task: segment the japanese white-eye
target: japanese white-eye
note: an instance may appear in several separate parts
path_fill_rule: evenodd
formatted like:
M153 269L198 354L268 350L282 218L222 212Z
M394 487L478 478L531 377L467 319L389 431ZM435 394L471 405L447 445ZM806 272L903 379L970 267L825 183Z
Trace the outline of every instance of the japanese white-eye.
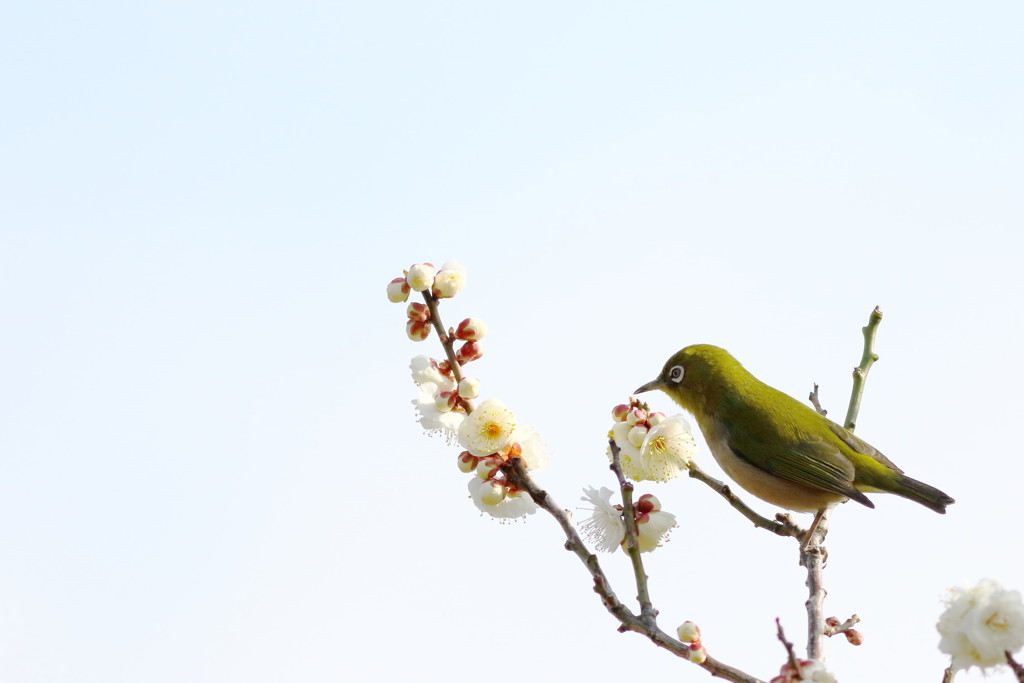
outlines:
M909 477L872 446L803 403L759 381L724 349L704 344L685 347L668 359L659 377L635 390L637 394L656 389L662 390L695 417L715 459L729 477L757 498L790 510L807 512L816 511L849 498L869 507L875 507L863 492L889 492L913 500L941 514L955 500L938 489Z

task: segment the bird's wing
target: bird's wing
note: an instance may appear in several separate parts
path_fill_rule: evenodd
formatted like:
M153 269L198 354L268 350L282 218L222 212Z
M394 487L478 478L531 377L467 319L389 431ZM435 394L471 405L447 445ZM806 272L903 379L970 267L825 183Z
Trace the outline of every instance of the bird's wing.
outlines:
M751 438L742 428L737 429L734 424L728 438L728 445L738 456L757 467L783 479L806 486L831 492L851 498L873 508L868 498L853 486L855 471L854 465L840 451L838 447L823 440L813 439L796 442L778 442L773 445L765 445L763 440Z
M872 446L838 424L827 419L830 430L848 446L857 453L867 456L898 473L904 472L899 468L880 452Z

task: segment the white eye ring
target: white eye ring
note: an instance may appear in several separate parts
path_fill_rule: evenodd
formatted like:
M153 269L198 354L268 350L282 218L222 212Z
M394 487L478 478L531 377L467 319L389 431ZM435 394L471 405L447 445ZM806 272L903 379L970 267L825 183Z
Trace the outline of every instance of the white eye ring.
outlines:
M680 365L676 365L671 368L668 374L668 379L673 382L678 384L682 381L684 374L684 368Z

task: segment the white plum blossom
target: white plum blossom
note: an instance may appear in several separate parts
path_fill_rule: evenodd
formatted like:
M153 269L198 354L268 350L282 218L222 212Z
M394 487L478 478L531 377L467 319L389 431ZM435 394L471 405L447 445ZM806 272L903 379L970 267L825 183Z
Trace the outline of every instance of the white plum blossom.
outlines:
M512 442L520 444L521 450L520 457L523 461L527 470L536 471L546 469L549 463L549 455L546 445L542 442L538 431L533 426L516 426L512 438Z
M513 435L516 428L516 419L514 413L510 410L499 399L487 399L469 414L459 427L458 438L460 445L474 455L480 457L496 453L513 443Z
M611 503L612 490L602 486L599 490L591 487L587 487L581 500L592 504L591 515L580 523L580 532L599 550L605 552L613 552L618 548L625 536L625 523L620 510Z
M591 516L581 522L580 529L584 536L599 550L612 553L624 541L626 530L625 524L620 507L611 502L612 491L604 486L597 490L591 487L587 487L581 500L591 503ZM664 538L671 529L677 527L675 515L657 509L637 515L638 546L641 552L649 552L660 546Z
M437 386L429 381L418 385L418 398L412 401L418 413L418 421L428 433L444 435L449 442L454 442L460 427L466 417L465 412L452 410L442 411L438 409L436 398L439 392Z
M412 358L410 362L410 368L413 381L418 385L429 383L436 385L440 391L451 391L456 389L456 382L451 378L439 371L436 361L425 355L419 355Z
M475 505L483 512L500 519L513 519L527 516L536 512L537 506L526 492L509 490L500 480L487 480L473 476L468 483L468 490ZM499 492L499 488L504 489L504 496Z
M662 542L669 532L677 526L676 518L672 513L656 510L644 516L645 518L639 519L637 524L638 540L638 546L641 552L649 552L661 546Z
M946 602L946 609L936 625L941 637L938 649L952 657L952 667L957 670L977 666L983 669L1006 663L1005 652L1015 653L1024 646L1024 606L1020 592L1003 588L997 581L986 579L971 588L952 588Z
M695 439L690 430L690 424L680 415L675 415L659 422L648 431L644 441L640 448L643 467L652 481L666 481L676 477L687 468L697 448Z

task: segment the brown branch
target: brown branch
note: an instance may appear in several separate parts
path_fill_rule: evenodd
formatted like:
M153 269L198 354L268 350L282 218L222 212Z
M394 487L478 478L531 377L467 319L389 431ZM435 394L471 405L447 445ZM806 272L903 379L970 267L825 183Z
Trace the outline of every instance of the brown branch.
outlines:
M1005 651L1005 656L1009 665L1018 681L1024 683L1024 666L1017 662L1009 651Z
M595 591L600 596L605 607L620 623L620 632L631 631L644 635L656 645L684 659L689 660L690 649L688 645L670 636L645 618L636 615L618 600L596 556L588 551L572 523L566 510L559 507L549 494L538 486L529 475L519 458L512 458L500 467L502 471L513 486L528 493L536 504L556 519L566 537L565 548L577 556L593 577ZM698 664L713 676L738 683L765 683L761 680L708 656L702 663Z
M953 683L955 676L956 670L951 666L944 670L944 674L942 679L942 683Z
M456 383L462 382L463 377L454 347L454 335L446 332L439 313L437 299L428 288L421 292L430 313L430 321L437 332ZM463 409L468 413L472 413L473 407L472 402L460 396L458 400Z
M788 515L779 513L774 521L763 517L743 502L740 498L735 495L727 484L710 476L701 469L696 463L691 461L689 468L689 476L702 482L720 495L734 508L750 521L758 528L765 529L780 536L800 538L806 532L790 520Z
M786 650L788 663L792 667L794 671L800 671L795 654L793 644L786 639L781 623L779 618L776 618L777 632L777 637L782 643Z
M819 385L815 382L813 385L813 391L809 395L809 400L818 413L823 416L827 416L827 411L821 405L819 399Z
M623 505L624 522L626 531L624 549L630 558L637 588L637 599L641 609L641 618L651 626L656 626L656 617L658 613L651 603L648 586L648 577L644 569L639 547L638 530L632 499L633 487L632 483L628 482L622 471L619 458L620 449L613 439L609 439L609 444L612 460L610 468L615 474L619 484Z

